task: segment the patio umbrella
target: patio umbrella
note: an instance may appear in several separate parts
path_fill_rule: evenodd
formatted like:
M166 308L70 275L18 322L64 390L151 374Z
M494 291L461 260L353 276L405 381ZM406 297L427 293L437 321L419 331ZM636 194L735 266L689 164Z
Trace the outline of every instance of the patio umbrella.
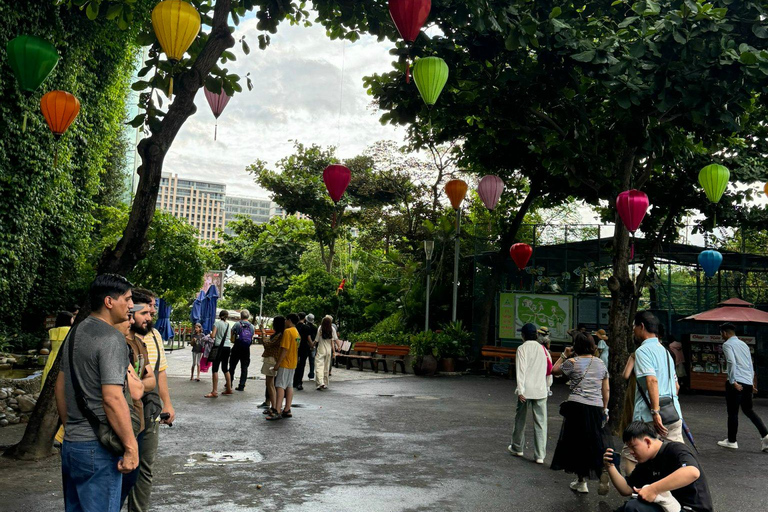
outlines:
M170 305L163 299L157 299L157 304L158 318L155 327L160 333L163 341L164 341L174 338L174 332L170 324L170 316L172 309Z
M205 298L205 292L201 289L199 293L195 300L194 300L190 314L190 320L193 325L200 322L202 311L202 305Z
M216 315L217 303L219 295L216 286L212 284L208 289L205 295L205 298L202 305L201 317L200 322L202 325L204 333L210 333L212 330Z

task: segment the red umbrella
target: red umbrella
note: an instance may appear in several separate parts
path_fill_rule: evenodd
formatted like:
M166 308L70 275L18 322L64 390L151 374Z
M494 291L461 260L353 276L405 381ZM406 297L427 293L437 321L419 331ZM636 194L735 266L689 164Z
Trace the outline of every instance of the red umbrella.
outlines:
M214 93L205 88L204 89L204 94L217 121L221 114L231 98L231 96L227 95L223 88L220 93ZM214 141L217 139L217 123L216 121Z

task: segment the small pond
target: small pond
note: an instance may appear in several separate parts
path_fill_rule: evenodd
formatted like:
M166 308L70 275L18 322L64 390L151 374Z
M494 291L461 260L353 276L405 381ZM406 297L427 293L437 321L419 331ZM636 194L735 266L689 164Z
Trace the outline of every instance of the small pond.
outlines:
M38 367L38 369L20 369L0 370L0 379L23 379L35 374L36 373L41 373L41 371Z

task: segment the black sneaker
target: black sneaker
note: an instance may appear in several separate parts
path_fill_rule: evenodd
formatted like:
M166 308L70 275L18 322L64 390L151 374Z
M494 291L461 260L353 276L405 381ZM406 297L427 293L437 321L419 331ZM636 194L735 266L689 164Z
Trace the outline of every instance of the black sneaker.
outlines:
M300 386L296 387L297 390L303 390L303 385L298 385Z
M244 386L237 386L239 387L234 388L238 391L244 391Z

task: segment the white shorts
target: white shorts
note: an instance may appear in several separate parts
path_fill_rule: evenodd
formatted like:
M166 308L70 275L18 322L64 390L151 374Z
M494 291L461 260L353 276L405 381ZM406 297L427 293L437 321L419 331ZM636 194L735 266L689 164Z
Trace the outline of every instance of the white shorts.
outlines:
M293 380L295 372L295 369L288 369L281 367L277 370L277 375L275 381L275 387L285 389L291 388L293 384Z

